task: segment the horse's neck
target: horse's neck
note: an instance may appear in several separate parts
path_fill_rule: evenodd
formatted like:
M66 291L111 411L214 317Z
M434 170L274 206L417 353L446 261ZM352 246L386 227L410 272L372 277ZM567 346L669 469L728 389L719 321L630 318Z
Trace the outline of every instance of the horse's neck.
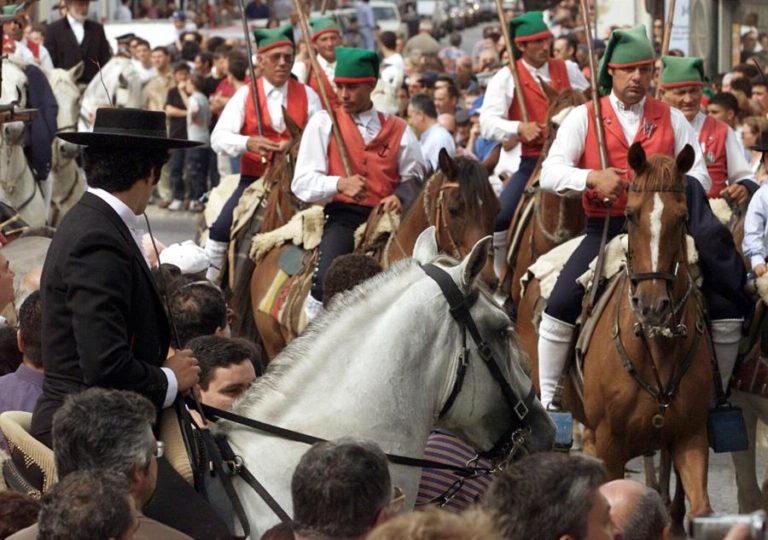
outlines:
M546 242L551 243L550 249L580 234L584 227L585 219L581 198L575 198L563 197L557 194L540 189L535 210L540 227L538 231Z
M411 256L417 239L422 232L430 226L430 224L425 207L426 187L414 201L411 209L396 231L395 241L390 244L389 251L389 261L394 261Z
M286 224L298 210L291 200L290 194L285 191L284 183L290 181L286 174L281 173L278 179L272 181L267 198L267 203L264 216L261 227L261 232L268 232L276 229Z

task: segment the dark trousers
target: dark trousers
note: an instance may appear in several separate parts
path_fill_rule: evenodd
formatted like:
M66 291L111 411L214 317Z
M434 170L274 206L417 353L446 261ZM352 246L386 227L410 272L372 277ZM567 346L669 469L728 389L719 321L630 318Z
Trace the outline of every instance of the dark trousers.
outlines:
M170 155L168 164L169 168L170 182L172 194L174 200L185 200L186 191L184 181L184 169L186 148L170 150Z
M208 167L209 189L211 189L219 185L220 178L218 168L217 155L210 146L208 149Z
M512 176L500 195L500 210L496 217L495 228L495 232L508 230L511 223L512 219L521 199L526 185L535 168L539 157L522 157L519 169Z
M341 255L352 253L354 249L354 232L361 224L365 223L372 209L368 207L338 202L332 202L325 206L324 210L326 219L324 227L314 274L311 292L312 297L319 301L323 301L323 282L328 269L335 258Z
M246 188L259 178L251 176L241 175L239 182L233 193L223 207L218 217L209 230L209 236L212 240L222 242L228 242L230 238L230 232L233 221L233 212L239 202L239 200Z
M189 199L196 202L208 189L209 158L210 154L210 149L206 146L190 148L185 150L185 169L186 181L189 191Z
M686 177L686 194L688 210L687 231L694 239L699 255L699 261L704 279L702 291L706 298L711 320L748 317L752 305L743 290L745 279L745 269L741 258L735 248L731 234L717 219L711 211L705 192L698 181L691 177ZM586 236L572 254L559 276L545 310L548 315L567 323L574 324L580 313L585 290L575 280L586 271L590 263L598 255L603 223L603 218L591 218L587 220ZM624 217L611 218L608 240L621 232L624 226Z

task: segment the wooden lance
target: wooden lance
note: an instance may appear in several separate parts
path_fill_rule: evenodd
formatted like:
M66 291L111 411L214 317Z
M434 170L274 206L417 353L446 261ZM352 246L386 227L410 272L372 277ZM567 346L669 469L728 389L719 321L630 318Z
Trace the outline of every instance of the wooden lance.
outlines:
M301 4L300 0L293 0L295 8L298 13L303 39L306 45L312 71L319 83L320 97L325 108L332 122L332 133L336 141L346 176L352 176L352 170L349 162L348 153L337 122L336 116L327 93L324 81L326 77L319 66L314 48L312 43L310 31L305 12Z
M502 4L502 0L496 0L497 12L505 42L506 50L509 61L509 67L515 86L515 99L518 103L520 110L522 122L529 122L529 117L518 75L514 56L512 43L510 39L509 30L506 21Z
M668 0L668 9L667 18L665 23L662 41L661 56L668 55L670 46L672 29L673 29L673 22L676 0ZM656 98L660 100L662 91L660 87L657 87L656 92ZM658 79L660 82L663 69L663 62L662 62Z
M258 136L263 136L263 122L258 97L255 71L253 63L253 53L251 43L251 37L247 21L244 0L239 0L240 9L243 28L246 46L249 70L251 90L251 96L256 116L257 126L257 132ZM267 157L263 154L261 154L261 163L266 165Z

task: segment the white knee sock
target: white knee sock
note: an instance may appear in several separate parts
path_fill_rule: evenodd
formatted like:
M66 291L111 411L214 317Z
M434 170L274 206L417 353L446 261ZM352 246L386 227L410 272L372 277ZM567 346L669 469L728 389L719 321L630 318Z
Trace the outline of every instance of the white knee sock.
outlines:
M721 378L722 379L723 389L727 392L728 388L728 384L734 368L738 353L739 344L741 337L742 319L722 319L722 320L712 320L712 338Z
M305 305L305 313L308 324L312 322L324 309L323 302L316 299L310 294Z
M572 338L575 326L564 322L542 313L542 318L539 328L538 353L539 365L539 381L542 405L546 408L550 405L554 396L556 386L561 376L570 351Z
M209 260L209 267L206 274L206 278L210 281L218 284L221 270L227 253L228 243L216 241L209 238L206 242L205 249L206 254Z
M506 244L507 230L503 231L498 231L493 233L494 264L494 269L498 278L501 278L504 271L507 265L507 248Z

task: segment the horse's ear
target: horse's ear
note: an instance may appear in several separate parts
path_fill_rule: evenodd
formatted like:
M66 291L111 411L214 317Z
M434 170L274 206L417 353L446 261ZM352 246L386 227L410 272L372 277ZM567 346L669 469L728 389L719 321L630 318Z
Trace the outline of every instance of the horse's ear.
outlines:
M637 142L632 145L629 150L628 155L628 163L633 170L637 173L639 173L646 163L646 154L641 144L642 143Z
M448 153L443 147L439 153L438 162L440 170L450 179L455 179L457 175L457 169L455 161Z
M695 161L695 152L690 144L686 144L682 151L678 155L676 159L676 168L680 174L685 174L690 170L693 165Z
M79 80L83 73L84 69L84 62L80 61L74 66L68 70L68 74L69 74L73 81Z
M551 86L545 82L542 78L537 76L539 82L541 87L548 99L549 103L553 103L558 96L558 92Z
M494 147L482 163L482 165L490 176L492 174L496 167L498 163L500 156L502 145L500 144Z
M438 254L438 247L436 239L435 230L435 226L430 226L421 233L418 237L413 250L413 258L421 264L426 264L433 260Z
M301 135L302 131L301 127L298 125L288 113L284 105L282 108L283 116L287 129L292 139L295 139L296 137Z
M474 245L469 255L462 262L460 266L460 287L466 291L472 286L488 262L490 250L492 249L492 236L486 236Z

